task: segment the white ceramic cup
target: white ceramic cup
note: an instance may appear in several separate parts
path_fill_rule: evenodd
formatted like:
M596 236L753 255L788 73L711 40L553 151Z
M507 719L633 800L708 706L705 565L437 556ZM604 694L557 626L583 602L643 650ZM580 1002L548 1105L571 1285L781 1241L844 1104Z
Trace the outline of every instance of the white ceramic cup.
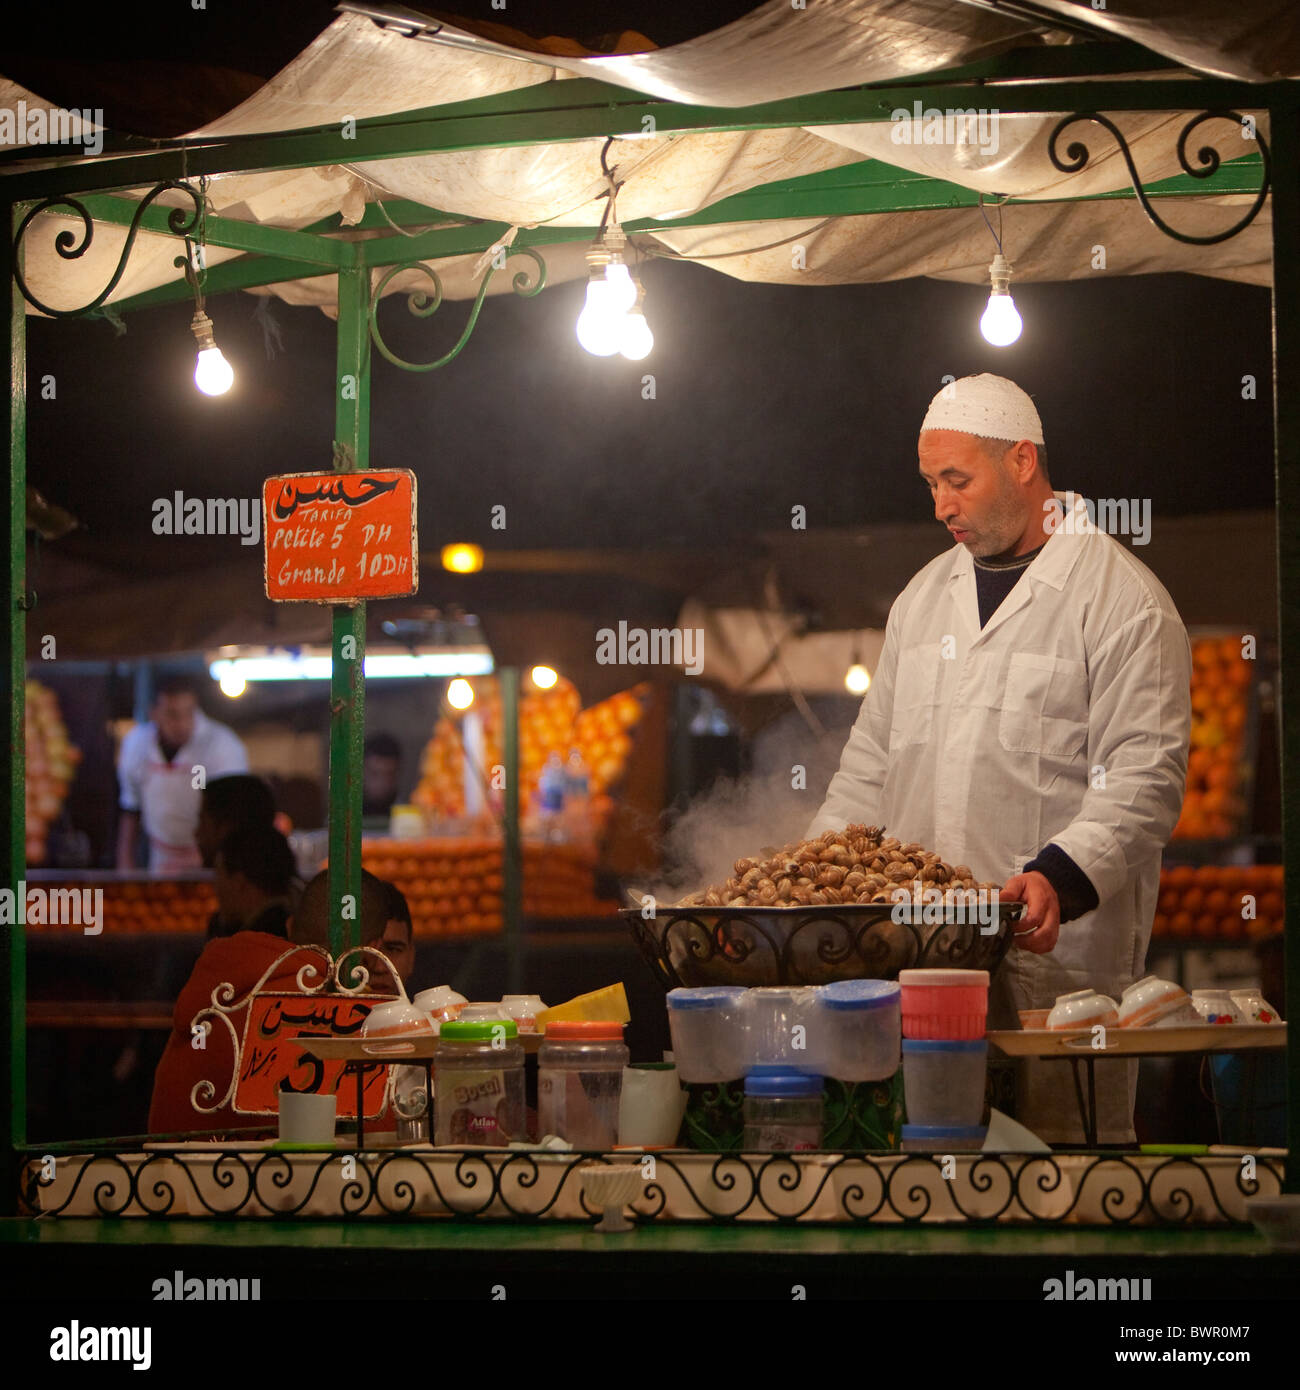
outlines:
M1099 1026L1119 1026L1118 1010L1114 1000L1091 989L1084 989L1059 996L1047 1019L1047 1028L1053 1030Z
M329 1143L334 1139L337 1108L337 1100L335 1094L318 1094L281 1091L279 1095L279 1140L291 1143Z

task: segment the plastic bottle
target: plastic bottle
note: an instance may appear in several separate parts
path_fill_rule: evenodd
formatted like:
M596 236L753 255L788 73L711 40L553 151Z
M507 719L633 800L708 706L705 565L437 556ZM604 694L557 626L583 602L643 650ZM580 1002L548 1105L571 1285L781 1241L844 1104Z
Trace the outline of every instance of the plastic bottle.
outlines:
M564 767L564 819L570 840L581 843L591 839L589 775L587 767L579 749L573 747L570 751Z

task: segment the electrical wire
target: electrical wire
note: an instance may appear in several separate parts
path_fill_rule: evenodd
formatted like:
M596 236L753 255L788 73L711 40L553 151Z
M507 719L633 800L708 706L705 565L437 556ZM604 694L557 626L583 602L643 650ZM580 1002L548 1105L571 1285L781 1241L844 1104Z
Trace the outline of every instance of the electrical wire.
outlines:
M780 240L753 247L722 253L689 254L675 252L670 248L652 243L646 250L646 254L664 259L686 261L700 261L727 258L754 254L783 246L819 231L837 218L834 215L823 219L809 228L800 231Z
M1010 195L993 195L997 200L995 204L999 213L998 228L995 232L985 210L985 195L981 193L978 200L978 206L997 247L998 255L1003 254L1002 228L1003 230L1002 209Z

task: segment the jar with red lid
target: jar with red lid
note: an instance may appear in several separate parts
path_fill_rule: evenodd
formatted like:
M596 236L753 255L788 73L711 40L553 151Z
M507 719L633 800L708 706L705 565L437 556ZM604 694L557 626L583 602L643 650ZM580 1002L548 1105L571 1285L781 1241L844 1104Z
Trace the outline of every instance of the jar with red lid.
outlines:
M623 1071L629 1061L629 1051L623 1041L623 1024L615 1022L579 1021L548 1022L538 1058L538 1118L540 1135L554 1134L580 1149L605 1150L616 1144Z

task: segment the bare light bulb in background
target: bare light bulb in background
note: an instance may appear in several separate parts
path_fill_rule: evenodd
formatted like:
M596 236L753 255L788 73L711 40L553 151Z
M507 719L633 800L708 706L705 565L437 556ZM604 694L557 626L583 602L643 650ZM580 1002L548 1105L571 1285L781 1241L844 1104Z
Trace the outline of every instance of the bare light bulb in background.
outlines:
M606 268L605 277L607 282L611 287L613 302L623 311L630 310L636 302L638 291L628 266L621 260L616 259L610 262Z
M535 665L530 672L531 683L538 689L549 689L555 686L559 679L558 674L553 668L543 665Z
M990 266L991 292L988 303L980 321L980 330L986 341L995 346L1007 346L1017 341L1022 332L1023 322L1015 306L1009 291L1012 266L999 251Z
M466 710L471 706L474 700L474 692L470 682L462 678L456 678L449 683L446 694L447 703L453 708L459 710Z
M854 695L864 695L870 687L871 679L869 672L860 662L855 662L848 670L845 677L845 685L847 690Z
M219 683L220 688L227 697L238 698L245 692L247 685L245 678L236 670L227 670L221 677Z

